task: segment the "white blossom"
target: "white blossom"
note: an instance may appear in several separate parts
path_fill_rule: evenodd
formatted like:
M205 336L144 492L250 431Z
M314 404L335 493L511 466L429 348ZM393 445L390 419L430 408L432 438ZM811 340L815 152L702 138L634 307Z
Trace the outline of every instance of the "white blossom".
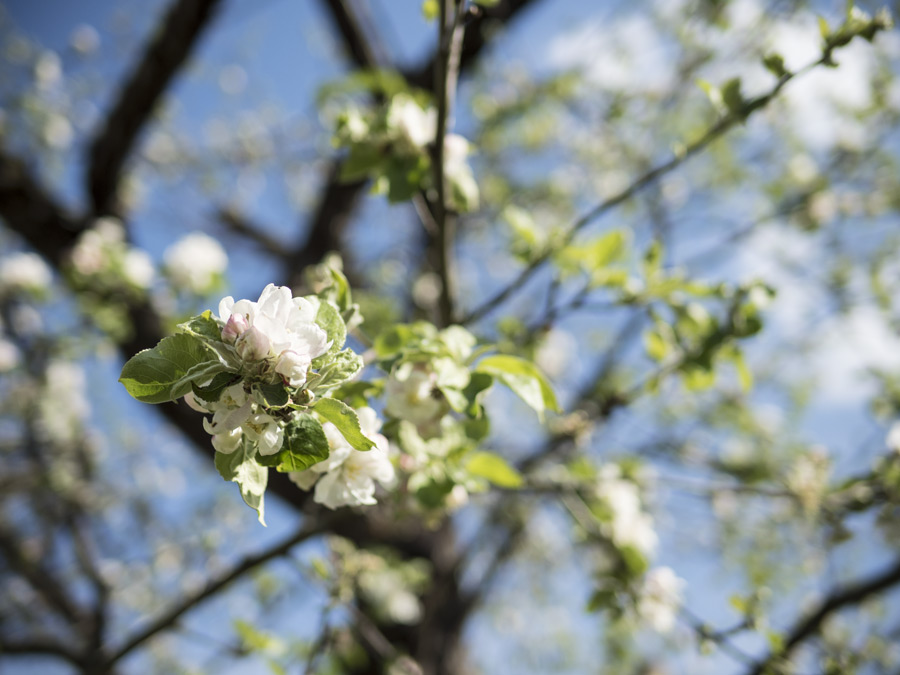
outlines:
M166 250L164 256L167 272L175 285L194 293L205 293L211 290L227 268L228 260L227 254L218 241L201 232L195 232L185 236Z
M83 56L89 55L97 50L100 44L100 37L98 31L93 27L87 24L81 24L75 28L70 37L70 45L76 52Z
M23 291L42 292L48 288L52 280L52 275L48 266L37 254L26 252L21 252L6 257L0 260L0 291Z
M309 365L313 359L325 353L330 347L326 332L315 323L316 309L312 302L304 298L292 298L290 289L269 284L263 291L258 301L242 300L235 302L231 296L224 298L219 305L219 319L224 322L223 337L227 340L237 325L246 322L247 329L243 330L236 344L243 358L253 361L271 358L275 361L275 371L284 376L291 386L302 386L305 382ZM239 319L231 320L236 315L243 317L243 321Z
M612 541L618 546L630 546L646 556L652 555L656 548L658 539L653 527L652 517L642 509L640 490L634 482L622 478L620 468L615 465L606 465L601 470L597 488L599 497L606 503L611 512L611 519L605 526Z
M21 359L20 351L16 345L8 340L0 337L0 373L8 372L15 368L20 363Z
M46 384L44 394L38 404L42 431L52 440L62 443L73 441L89 411L86 393L86 378L83 370L77 363L61 360L53 360L48 364L45 374Z
M900 453L900 422L895 422L892 426L887 435L886 442L887 447L897 453Z
M385 385L385 413L396 418L410 421L423 433L435 425L448 411L448 405L441 394L435 395L437 384L437 374L426 364L407 362L392 371Z
M397 95L392 98L387 115L387 123L389 128L399 133L400 146L399 150L416 153L433 140L436 134L437 122L436 109L430 108L426 111L413 99L405 95Z
M302 472L293 472L289 474L290 479L303 489L309 489L315 484L314 501L332 509L342 506L375 504L375 480L389 488L395 480L395 472L388 455L389 447L387 439L379 433L380 423L374 410L365 407L358 410L359 419L362 432L375 443L375 447L367 451L358 451L352 448L333 424L325 423L323 427L330 449L330 457Z
M152 284L155 274L155 269L152 260L148 254L142 250L133 248L127 251L123 259L123 272L127 280L137 287L142 289L146 289Z
M57 113L50 113L45 121L42 131L42 136L45 143L52 148L59 150L66 150L71 144L74 137L74 132L70 122L67 118Z
M665 633L670 631L674 625L678 609L682 601L682 593L685 581L677 576L671 568L663 566L652 569L645 575L637 606L638 615L654 630L660 633Z
M44 90L48 90L53 88L59 84L62 78L62 64L58 55L52 51L44 51L38 58L35 63L34 72L36 83L39 89Z
M268 414L258 413L253 415L243 423L242 428L245 435L252 440L258 442L258 450L261 455L271 455L276 453L282 448L284 430L278 422Z

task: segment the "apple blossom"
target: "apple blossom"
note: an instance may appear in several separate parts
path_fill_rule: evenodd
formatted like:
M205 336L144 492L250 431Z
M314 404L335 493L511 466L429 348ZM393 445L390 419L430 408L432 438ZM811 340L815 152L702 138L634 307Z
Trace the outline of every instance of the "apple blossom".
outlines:
M314 501L332 509L342 506L375 504L375 480L388 488L395 480L395 472L388 456L389 446L387 439L378 432L381 425L374 410L365 406L357 411L362 432L375 443L375 447L364 452L353 449L333 424L325 423L323 427L330 449L330 456L305 471L289 473L290 480L306 491L315 485Z
M215 286L217 281L224 273L228 264L227 254L218 241L201 232L195 232L185 236L167 249L164 254L164 258L166 271L175 286L199 294L208 292Z
M235 302L232 296L225 297L219 304L219 318L225 325L222 331L223 339L229 341L232 335L240 334L236 341L238 352L246 361L256 361L272 358L275 362L275 370L287 380L291 386L303 386L312 360L326 353L331 345L324 330L315 323L316 309L312 302L304 298L292 298L290 289L269 284L263 291L258 301L242 300Z
M41 292L45 291L52 281L51 271L43 259L36 254L28 252L19 252L0 259L0 291L22 291Z
M645 575L637 606L637 613L652 629L660 633L668 633L674 625L677 611L682 601L682 593L685 581L677 576L671 568L663 566L652 569Z
M385 385L385 394L386 400L385 413L393 417L410 421L423 433L432 429L435 425L449 410L449 405L437 389L437 375L428 364L407 362L392 371Z

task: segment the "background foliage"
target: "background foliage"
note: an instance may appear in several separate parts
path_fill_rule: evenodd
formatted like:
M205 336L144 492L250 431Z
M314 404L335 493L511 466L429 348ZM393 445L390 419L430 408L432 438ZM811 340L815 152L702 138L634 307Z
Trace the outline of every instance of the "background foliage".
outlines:
M666 0L591 6L577 1L501 0L460 8L453 2L175 0L44 7L12 2L3 7L0 83L0 398L0 661L19 672L594 672L877 673L897 671L897 505L900 498L900 351L898 305L898 37L876 5L778 0ZM329 510L273 469L265 530L216 471L202 417L183 403L138 404L116 382L123 362L229 294L252 299L270 282L333 300L350 329L348 345L369 363L359 386L345 385L333 395L358 408L370 403L385 419L398 485L378 492L378 506ZM436 430L385 403L390 371L407 363L435 369ZM456 331L459 324L492 350L486 357ZM437 131L415 131L433 105ZM509 386L480 391L489 376Z

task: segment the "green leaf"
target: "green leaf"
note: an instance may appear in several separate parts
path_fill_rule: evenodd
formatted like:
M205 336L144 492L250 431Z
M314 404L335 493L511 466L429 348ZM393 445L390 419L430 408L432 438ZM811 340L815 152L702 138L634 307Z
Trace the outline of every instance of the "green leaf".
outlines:
M379 359L385 359L393 356L399 353L417 338L416 332L412 326L405 324L394 325L379 334L374 343L374 348Z
M325 331L328 338L331 342L331 347L327 353L313 360L312 365L314 369L322 368L328 361L329 357L340 351L344 346L347 334L346 325L338 309L333 303L313 296L308 298L311 302L318 303L318 307L315 322Z
M309 378L306 386L319 395L320 390L327 390L347 381L363 369L364 363L363 358L350 349L346 349L333 355L332 359L320 368L317 374Z
M149 403L160 403L175 400L190 391L192 382L208 380L226 369L214 351L210 349L198 338L189 334L182 333L165 338L153 348L139 352L124 365L119 380L125 387L129 394L138 400Z
M764 66L774 75L779 78L780 78L788 74L788 71L784 63L784 59L780 54L772 53L765 56L763 60Z
M745 104L745 100L741 91L741 79L739 77L728 80L721 88L723 101L731 114L738 114L742 112Z
M430 22L436 20L439 15L439 4L438 0L425 0L422 4L422 13L425 20Z
M208 385L204 386L199 386L195 382L191 381L191 389L196 397L210 403L218 401L223 391L240 380L240 374L228 372L223 372L216 375Z
M324 398L318 400L314 405L314 410L323 418L334 425L352 447L357 450L363 451L371 449L375 444L362 433L356 412L351 408L342 402L332 398Z
M288 404L290 398L289 393L282 383L277 382L275 383L259 383L255 386L262 396L264 404L267 408L281 408Z
M535 365L523 359L507 355L496 355L487 357L478 363L475 371L495 376L538 413L539 418L543 420L545 408L556 412L560 411L555 394L546 378Z
M339 178L343 182L357 181L366 178L379 167L385 160L384 155L378 147L370 144L359 144L353 146L342 163Z
M242 446L230 454L216 452L215 463L217 469L224 480L237 483L240 489L242 497L247 505L257 511L259 522L265 526L264 513L264 495L268 478L268 469L258 463L255 457L256 451L254 444L244 442Z
M512 488L519 488L523 483L522 475L502 457L494 453L488 452L476 452L471 455L465 466L466 470L471 474L486 479L499 487Z
M278 462L275 466L278 472L303 471L323 460L328 458L330 451L328 442L321 425L311 414L301 413L285 428L283 449L277 454Z
M210 310L207 310L200 315L193 317L186 322L178 325L178 329L183 332L188 333L207 340L222 341L221 329L215 319L213 318Z
M489 373L476 372L471 374L469 383L462 392L468 403L464 411L469 417L476 418L482 417L483 410L481 401L486 393L492 387L494 379Z
M511 247L513 254L525 260L530 260L542 247L542 236L530 213L521 208L514 205L507 205L501 213L501 218L510 225L514 239Z

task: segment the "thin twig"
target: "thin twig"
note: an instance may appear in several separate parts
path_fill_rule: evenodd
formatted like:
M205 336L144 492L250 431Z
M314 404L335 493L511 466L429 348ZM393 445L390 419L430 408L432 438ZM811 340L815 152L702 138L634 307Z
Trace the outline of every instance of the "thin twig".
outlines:
M169 628L187 612L203 601L263 563L286 554L295 546L327 530L331 525L331 519L323 518L312 525L305 527L272 548L246 558L225 574L212 581L208 582L205 588L173 607L142 631L130 638L109 657L107 664L112 665L158 633Z
M670 159L645 172L624 189L586 212L568 227L562 245L568 245L582 229L604 214L628 200L661 177L675 169L688 159L697 154L734 127L744 122L754 112L764 107L780 93L781 89L791 80L827 62L831 57L831 52L827 50L819 59L797 71L783 75L768 93L748 101L738 110L723 117L713 125L698 139L673 155ZM522 286L550 259L557 247L545 251L525 267L515 279L488 300L461 319L460 323L464 325L477 321L497 307Z

